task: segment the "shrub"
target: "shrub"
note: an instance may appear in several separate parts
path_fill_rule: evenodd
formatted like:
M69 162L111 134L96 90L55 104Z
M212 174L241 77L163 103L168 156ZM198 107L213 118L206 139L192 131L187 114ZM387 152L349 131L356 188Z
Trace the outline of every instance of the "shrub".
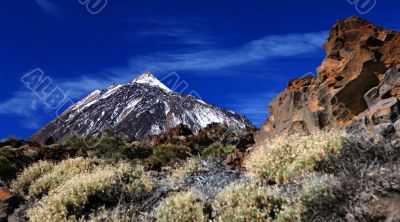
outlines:
M314 171L331 171L331 161L335 155L339 152L344 138L341 133L323 132L319 132L308 136L303 136L295 135L287 137L279 137L257 148L251 153L250 157L246 160L245 165L249 172L254 174L263 180L273 183L282 183L291 180L293 177L302 175L307 172Z
M100 137L98 139L98 147L96 147L96 150L100 151L100 152L108 157L119 159L121 158L121 151L125 149L125 144L122 136L117 134L113 129L105 129L102 133Z
M15 158L16 154L15 156L15 152L11 146L3 146L5 147L1 147L0 150L0 156L3 156L7 158Z
M22 140L20 140L13 136L10 136L5 139L1 141L0 142L0 147L9 146L13 147L14 148L18 148L22 146L25 142Z
M9 178L10 176L10 171L13 171L10 161L5 157L4 156L0 156L0 178Z
M62 184L69 179L78 174L92 171L93 169L101 163L98 159L89 159L78 157L79 158L69 159L65 160L53 167L53 169L47 173L43 175L31 184L29 188L29 195L32 196L39 197L47 193L56 188Z
M332 211L332 203L334 203L336 198L334 195L334 188L337 184L336 178L330 175L322 175L318 176L311 174L307 178L303 178L300 182L300 186L295 188L290 188L286 191L289 193L292 193L292 200L290 205L285 206L285 209L278 216L277 221L315 221L319 219L325 218L326 221L331 221L332 218L328 219L327 215L331 215Z
M211 156L209 155L221 158L225 157L229 154L233 152L237 152L239 151L235 146L231 145L224 145L218 142L216 142L209 146L205 149L203 150L202 155L204 157Z
M88 154L91 156L103 157L108 159L114 162L118 162L119 160L128 159L142 158L150 156L151 151L138 146L136 145L138 144L128 143L128 139L125 135L118 134L112 129L105 129L100 135L96 136L86 136L80 137L75 135L68 139L65 145L73 147L79 150L84 154Z
M32 208L28 210L28 216L31 221L56 221L79 220L90 214L92 210L100 208L107 204L117 204L121 199L137 200L152 190L152 182L142 168L134 168L125 163L120 163L116 165L110 165L100 166L92 172L79 174L70 179L60 186L55 189Z
M201 160L198 158L189 158L182 166L177 168L172 171L170 179L171 179L174 181L179 179L189 174L202 171L200 164Z
M90 215L88 221L91 222L127 222L136 221L137 217L137 213L134 210L130 209L126 209L126 207L122 205L118 205L118 206L112 209L104 209L104 207L97 212Z
M203 196L197 191L191 190L192 191L181 192L167 198L162 202L159 208L156 213L156 221L163 222L178 222L176 221L185 222L192 222L196 221L203 222L207 221L207 216L204 212L205 206L205 201Z
M65 145L68 146L73 147L77 149L87 149L87 143L90 145L95 144L93 140L92 142L92 137L80 137L74 134L65 141Z
M189 148L185 146L180 146L168 144L169 145L161 145L154 148L152 156L151 156L145 160L145 163L148 168L154 170L159 170L164 166L172 164L178 164L190 156L190 148Z
M142 144L135 142L131 143L124 143L124 144L119 151L120 155L129 159L143 159L147 158L152 155L152 150L151 148L147 148L143 146L140 145Z
M233 185L226 188L218 194L212 206L214 215L216 221L272 221L275 219L282 209L283 201L282 199L272 194L268 188L251 184L240 184L238 185Z
M54 166L54 164L50 162L46 161L40 161L36 163L23 170L21 174L19 174L16 180L12 181L11 186L11 188L22 196L26 195L29 189L30 185L43 175L52 170Z

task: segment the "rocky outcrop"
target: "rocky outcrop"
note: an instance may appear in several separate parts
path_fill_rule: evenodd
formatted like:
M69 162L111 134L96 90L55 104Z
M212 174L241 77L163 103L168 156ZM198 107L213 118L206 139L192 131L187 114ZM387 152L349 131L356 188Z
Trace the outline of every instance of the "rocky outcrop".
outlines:
M333 27L327 41L323 46L326 52L326 57L317 71L317 76L306 76L289 82L288 87L273 100L269 107L270 115L257 134L256 141L258 142L274 136L295 133L308 133L318 129L347 128L351 131L366 129L375 130L388 132L388 127L395 130L395 123L399 116L398 103L400 96L400 33L384 29L358 17L351 17L338 21Z
M220 143L226 145L232 145L236 146L239 150L243 151L245 150L254 144L254 136L255 128L248 128L239 130L220 123L212 123L201 129L197 133L193 133L190 128L182 124L170 129L165 132L158 135L150 136L146 139L141 142L148 144L149 147L154 147L163 144L183 145L191 148L200 152L207 147L214 143Z

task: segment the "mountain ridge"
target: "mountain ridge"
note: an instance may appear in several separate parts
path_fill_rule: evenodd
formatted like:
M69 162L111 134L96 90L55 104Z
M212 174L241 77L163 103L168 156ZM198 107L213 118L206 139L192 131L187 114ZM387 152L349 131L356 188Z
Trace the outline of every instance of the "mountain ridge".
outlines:
M158 80L155 76L147 72L139 76L131 82L126 84L114 84L105 90L96 90L91 93L78 102L32 136L31 140L42 143L51 136L56 141L65 139L75 133L79 135L94 135L99 133L106 128L112 128L133 138L142 139L150 135L155 135L181 124L185 124L194 132L212 123L223 123L234 128L254 128L254 125L244 117L239 115L232 111L209 104L193 96L175 93Z

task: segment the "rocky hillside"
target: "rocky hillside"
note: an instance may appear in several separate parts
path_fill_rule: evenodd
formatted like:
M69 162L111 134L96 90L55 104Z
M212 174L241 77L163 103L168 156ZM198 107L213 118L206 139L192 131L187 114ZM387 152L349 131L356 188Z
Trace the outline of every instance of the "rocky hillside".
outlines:
M99 133L106 128L111 128L118 132L126 135L133 139L142 139L150 135L156 135L180 124L184 124L195 132L211 123L223 123L238 129L244 129L250 127L255 127L246 118L231 111L208 104L192 96L175 93L159 81L156 77L149 73L144 73L132 82L124 85L114 84L104 91L96 90L63 113L63 114L32 136L31 140L38 142L43 143L50 137L55 141L62 141L74 134L81 135L94 135Z
M326 57L317 71L317 76L307 76L289 81L287 88L277 96L269 106L270 115L255 139L261 141L266 138L281 134L306 133L318 129L344 128L348 126L350 131L355 132L368 129L388 137L393 136L394 132L400 130L400 122L395 123L399 116L400 80L400 33L377 26L358 17L352 17L339 21L333 26L328 39L324 46Z

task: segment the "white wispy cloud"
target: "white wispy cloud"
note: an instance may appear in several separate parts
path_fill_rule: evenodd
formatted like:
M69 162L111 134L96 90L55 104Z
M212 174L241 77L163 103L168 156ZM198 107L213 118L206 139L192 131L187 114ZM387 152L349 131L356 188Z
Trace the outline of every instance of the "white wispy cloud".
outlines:
M296 56L303 54L315 52L321 49L322 44L326 39L328 35L327 31L319 32L294 34L266 36L262 38L248 42L238 48L228 49L216 48L194 52L187 51L179 52L161 52L149 55L142 56L134 58L130 62L132 70L147 70L155 72L186 71L192 71L190 70L200 71L213 70L242 65L254 62L262 61L267 59L283 57Z
M7 114L11 113L16 114L23 116L29 116L30 111L36 111L37 109L37 99L27 90L22 90L14 93L11 98L4 102L0 103L0 114Z
M246 43L235 48L218 48L214 46L205 50L193 51L183 51L159 52L136 57L131 59L125 67L117 67L99 71L98 73L84 75L75 79L54 79L55 85L65 91L72 100L76 101L95 89L103 89L114 83L120 83L127 82L133 79L135 75L145 71L149 71L160 74L167 74L171 72L196 71L199 75L204 75L208 73L213 73L213 75L231 75L231 72L224 72L224 69L265 61L271 59L276 59L282 57L299 56L311 54L321 49L321 46L327 37L328 32L322 32L306 33L266 36ZM44 104L32 93L26 90L16 91L10 99L0 102L0 114L15 114L27 117L44 110L48 111ZM257 97L253 96L236 102L236 106L231 106L234 110L242 114L246 115L255 122L260 122L261 118L265 118L266 106L269 94ZM218 72L199 72L211 70L218 70ZM49 72L46 76L52 76Z
M52 15L60 19L64 20L64 19L62 15L62 11L60 7L50 0L35 0L35 1L39 7L47 13Z
M129 29L125 33L125 37L135 41L138 40L143 40L149 37L164 37L157 42L162 43L185 45L194 45L203 46L216 44L215 43L216 38L203 31L204 29L201 24L202 21L198 21L198 19L191 19L189 22L187 18L179 20L177 19L172 19L168 17L147 17L149 18L130 19L126 22L135 24L136 29Z

